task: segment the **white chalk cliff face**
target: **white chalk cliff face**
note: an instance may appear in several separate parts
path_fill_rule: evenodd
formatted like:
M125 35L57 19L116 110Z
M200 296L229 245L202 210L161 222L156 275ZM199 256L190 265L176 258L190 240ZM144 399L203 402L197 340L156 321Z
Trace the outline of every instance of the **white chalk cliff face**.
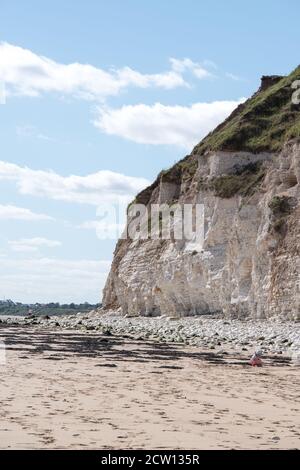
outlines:
M155 203L196 203L204 205L205 217L204 243L201 251L192 250L188 240L120 240L117 245L111 270L104 291L103 308L121 309L124 314L151 316L155 315L182 316L222 312L225 316L242 318L248 316L258 319L276 317L293 320L300 318L300 141L294 138L284 143L280 151L265 151L261 152L210 150L187 157L179 175L177 166L167 174L161 173L155 183L137 196L136 201L150 206ZM195 169L191 174L190 165Z

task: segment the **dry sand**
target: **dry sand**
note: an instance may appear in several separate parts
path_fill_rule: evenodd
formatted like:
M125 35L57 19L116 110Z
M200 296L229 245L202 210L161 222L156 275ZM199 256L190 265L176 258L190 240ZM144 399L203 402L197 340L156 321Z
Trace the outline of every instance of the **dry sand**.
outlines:
M0 325L0 339L6 343L6 365L0 365L0 398L1 402L0 449L237 449L284 449L300 448L300 425L299 368L290 366L285 358L268 358L263 368L252 368L247 365L247 356L230 352L225 355L178 345L135 341L92 333L73 331L55 331L21 327L9 327Z

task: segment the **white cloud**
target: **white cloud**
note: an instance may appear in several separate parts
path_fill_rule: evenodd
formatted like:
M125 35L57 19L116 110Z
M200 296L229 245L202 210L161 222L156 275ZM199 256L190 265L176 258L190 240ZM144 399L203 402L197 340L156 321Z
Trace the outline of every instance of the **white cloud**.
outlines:
M85 259L73 260L53 258L43 258L7 259L1 259L0 270L0 298L4 297L25 302L48 302L52 301L69 302L80 302L84 300L92 302L100 301L101 297L101 290L104 285L110 266L110 261L87 260Z
M62 64L24 48L2 42L0 46L0 78L6 85L6 94L33 96L38 96L43 93L52 92L79 97L91 100L103 100L107 97L117 95L123 90L132 86L140 88L158 87L165 89L171 89L182 86L189 86L184 77L185 72L190 71L199 79L207 78L211 75L203 66L188 59L170 59L171 69L165 72L150 74L145 74L126 66L120 69L104 70L89 64L74 63L68 64Z
M134 195L149 185L149 181L143 178L132 177L110 171L102 171L84 176L79 176L75 175L65 176L60 175L52 171L38 170L33 170L29 168L6 162L0 160L0 180L8 180L15 183L19 192L24 195L29 195L49 198L51 199L76 203L83 203L97 205L105 203L121 202L125 203L131 200Z
M12 250L16 252L38 252L41 247L52 248L56 247L61 246L61 242L60 241L52 240L40 237L35 237L37 238L21 238L23 239L9 241L8 243Z
M0 105L5 105L6 103L6 89L5 84L0 78Z
M170 59L170 60L172 67L173 70L179 74L183 74L184 72L189 71L193 74L199 79L207 78L212 77L212 76L211 72L210 72L200 64L192 61L191 59L187 58L181 60L173 58Z
M107 108L99 108L99 115L93 124L107 134L119 136L138 143L159 145L163 144L170 145L176 145L186 149L190 149L227 117L244 99L237 101L217 101L209 103L196 103L190 106L166 106L160 103L149 106L144 104L134 105L127 105L117 109Z
M20 125L16 127L16 132L18 136L24 138L22 137L28 138L26 137L32 138L30 137L36 138L40 140L44 140L48 142L53 141L55 140L45 134L41 133L35 126L29 125Z
M29 221L54 220L54 218L44 214L35 213L30 210L26 208L19 207L12 205L0 205L0 220L18 220Z
M228 72L224 75L228 78L235 81L242 81L243 79L237 75Z

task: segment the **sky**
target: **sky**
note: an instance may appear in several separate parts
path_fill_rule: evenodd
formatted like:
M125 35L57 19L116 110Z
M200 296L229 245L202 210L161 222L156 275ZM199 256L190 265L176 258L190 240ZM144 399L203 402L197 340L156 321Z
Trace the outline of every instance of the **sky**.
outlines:
M151 183L158 173L191 152L192 148L210 131L227 117L238 104L258 89L261 75L288 74L299 64L299 21L300 5L298 0L271 0L244 2L233 0L175 0L169 1L107 0L0 0L0 240L0 298L30 303L39 302L99 302L111 262L119 228L124 220L125 208L138 192ZM111 208L118 211L118 218L113 218L108 230L103 223Z

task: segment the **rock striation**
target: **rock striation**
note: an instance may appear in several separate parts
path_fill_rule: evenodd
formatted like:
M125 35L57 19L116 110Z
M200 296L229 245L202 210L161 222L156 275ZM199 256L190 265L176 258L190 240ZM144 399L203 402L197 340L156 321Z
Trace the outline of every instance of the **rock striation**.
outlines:
M234 111L230 117L197 145L191 154L166 171L161 172L154 183L139 194L134 202L144 204L149 208L154 204L204 204L204 241L201 251L194 250L188 240L121 239L117 244L111 269L104 289L103 304L106 309L121 309L123 314L151 316L165 315L175 317L213 313L222 313L225 317L263 319L275 316L287 320L300 320L300 106L292 102L292 85L300 76L300 67L287 77L263 77L262 84L257 93Z

